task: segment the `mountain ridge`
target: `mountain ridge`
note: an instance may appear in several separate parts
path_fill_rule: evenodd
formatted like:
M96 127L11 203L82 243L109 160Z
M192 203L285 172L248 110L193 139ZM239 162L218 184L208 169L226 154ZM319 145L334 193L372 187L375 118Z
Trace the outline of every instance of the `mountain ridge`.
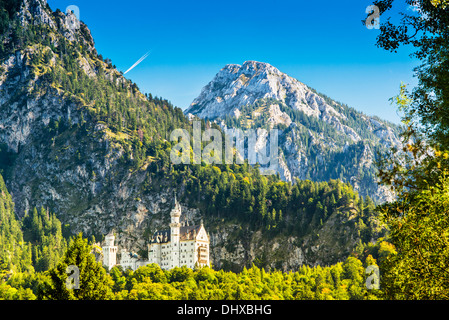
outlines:
M400 146L399 134L401 127L375 116L368 116L334 100L320 93L294 78L287 75L268 63L249 60L240 65L236 64L229 64L222 68L216 75L201 91L199 95L184 112L191 118L195 116L213 121L219 124L223 130L258 128L281 128L280 147L282 151L279 159L278 172L285 181L293 181L295 177L320 181L339 178L351 182L358 192L382 202L392 200L393 196L381 187L375 187L374 164L377 150ZM357 155L360 163L350 165L357 172L369 161L371 176L366 182L371 186L366 186L367 191L357 183L357 175L339 174L344 170L343 165L340 172L327 173L317 166L309 169L307 163L333 157L343 158L348 148L354 148L358 145L362 146Z

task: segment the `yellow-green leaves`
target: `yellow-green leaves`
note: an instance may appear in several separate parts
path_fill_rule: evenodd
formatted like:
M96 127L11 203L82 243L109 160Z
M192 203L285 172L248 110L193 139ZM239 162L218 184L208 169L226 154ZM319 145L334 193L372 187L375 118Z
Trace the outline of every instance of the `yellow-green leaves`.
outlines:
M431 3L436 7L440 7L444 9L449 5L449 1L447 0L430 0Z

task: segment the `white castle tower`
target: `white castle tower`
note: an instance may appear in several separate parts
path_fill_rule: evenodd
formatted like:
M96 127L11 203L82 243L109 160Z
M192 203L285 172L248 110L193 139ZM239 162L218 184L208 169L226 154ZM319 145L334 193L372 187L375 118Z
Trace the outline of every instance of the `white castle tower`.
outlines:
M176 267L186 266L193 269L196 265L200 266L210 266L210 261L209 257L210 239L209 235L205 229L202 220L200 225L189 225L186 220L182 224L180 220L182 212L181 206L178 202L175 194L175 204L170 213L171 222L169 229L156 231L150 239L150 243L148 247L148 263L154 263L159 264L161 268L167 270Z
M103 257L103 265L107 266L109 270L114 266L117 264L116 257L118 249L117 246L114 245L115 237L111 231L105 238L105 245L102 247L104 259Z
M180 240L180 231L181 223L180 225L181 207L179 203L178 203L175 194L175 206L170 213L171 218L170 229L171 244L172 248L171 255L171 268L178 266L180 266L179 262Z

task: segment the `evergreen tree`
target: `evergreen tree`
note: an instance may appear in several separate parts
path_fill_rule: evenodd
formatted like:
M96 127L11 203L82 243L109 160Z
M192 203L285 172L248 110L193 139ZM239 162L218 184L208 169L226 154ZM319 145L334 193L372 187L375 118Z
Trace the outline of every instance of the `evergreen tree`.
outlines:
M0 271L8 271L17 272L29 270L32 270L31 257L31 248L24 243L20 222L16 218L12 198L7 189L2 176L0 174Z
M110 299L113 297L112 290L113 281L102 266L101 262L96 262L95 257L92 253L92 248L88 243L87 239L82 239L82 233L81 233L71 240L70 244L61 262L55 268L48 270L49 281L44 284L39 294L39 298L43 299L58 300L99 300ZM79 271L79 289L71 288L67 284L67 280L70 276L67 272L69 266L75 266Z

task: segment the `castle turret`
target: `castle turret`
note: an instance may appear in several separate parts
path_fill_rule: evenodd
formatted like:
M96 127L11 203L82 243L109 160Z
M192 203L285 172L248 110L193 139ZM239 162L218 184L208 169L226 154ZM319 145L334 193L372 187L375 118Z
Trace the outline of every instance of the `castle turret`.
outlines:
M116 259L117 251L118 247L114 245L115 237L111 231L105 238L105 244L102 248L103 252L103 264L108 267L109 270L115 265L117 264Z
M181 207L177 200L175 194L175 205L170 214L171 218L170 229L170 238L172 249L171 259L171 263L172 267L179 266L180 234L180 228L181 226L180 221L181 211Z
M193 269L195 265L205 266L203 265L209 265L209 237L206 231L202 219L200 225L181 224L181 218L182 211L181 206L175 195L173 208L170 212L170 229L156 231L151 238L148 250L149 263L158 263L162 269L167 270L176 267L186 266ZM183 221L187 222L187 219Z

